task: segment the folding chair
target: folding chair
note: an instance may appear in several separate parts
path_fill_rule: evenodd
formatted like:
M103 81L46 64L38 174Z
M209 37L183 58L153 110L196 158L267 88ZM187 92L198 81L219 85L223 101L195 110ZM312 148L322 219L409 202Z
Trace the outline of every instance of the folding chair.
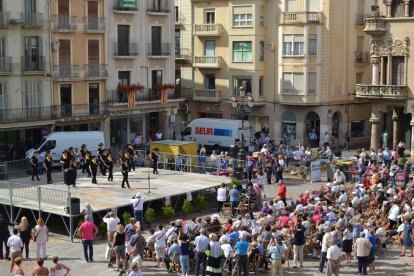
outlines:
M232 204L229 202L225 202L222 207L222 212L223 216L226 216L228 213L229 217L232 217Z

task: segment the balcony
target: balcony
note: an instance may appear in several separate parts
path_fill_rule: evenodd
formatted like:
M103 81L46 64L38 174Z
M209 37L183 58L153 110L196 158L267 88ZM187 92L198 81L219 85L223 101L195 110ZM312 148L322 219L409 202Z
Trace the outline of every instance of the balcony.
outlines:
M221 36L223 27L222 26L221 24L195 24L194 27L194 32L193 34L197 36Z
M166 15L169 13L170 13L169 1L167 0L147 0L147 10L146 10L148 14L157 15Z
M357 51L356 53L355 51L355 63L358 64L368 64L369 62L369 52L361 52Z
M9 14L5 12L0 12L0 28L3 28L8 27L8 20Z
M22 26L25 28L42 28L44 25L44 15L40 13L21 13L21 15L23 22Z
M153 58L163 58L167 57L171 55L171 50L170 43L158 43L156 44L151 43L147 44L147 51L148 57Z
M365 19L369 17L371 15L369 14L357 14L356 19L355 25L356 24L357 25L364 25L365 23Z
M70 16L57 15L53 16L53 24L52 26L54 30L61 31L69 32L75 30L77 30L78 26L77 25L77 17L75 16Z
M134 57L138 55L138 43L129 43L115 42L114 45L114 58L136 58Z
M367 34L373 36L381 36L385 34L387 32L385 24L385 18L383 17L369 17L365 19L365 27L363 31Z
M137 5L137 1L133 1L117 0L117 2L115 6L114 7L114 12L116 13L133 14L138 10Z
M185 19L180 17L177 17L176 15L174 23L176 27L180 27L184 25L184 23Z
M1 109L0 112L0 123L7 123L28 122L33 121L56 120L74 117L87 116L104 115L108 113L108 107L106 103L96 104L82 104L74 105L52 106L28 107L19 108Z
M194 61L193 63L195 67L202 68L218 69L221 68L222 59L218 56L211 56L213 57L205 56L195 56L193 60Z
M408 97L408 90L406 85L372 85L356 84L356 98L369 98L380 99L401 100L406 100Z
M22 71L27 74L30 73L43 73L45 70L45 57L43 56L25 56L20 58L23 60L21 61Z
M85 64L85 78L106 78L108 77L107 66L106 64Z
M191 54L190 49L186 48L175 48L175 61L178 62L191 62Z
M208 102L219 102L221 101L220 94L220 90L214 89L195 89L193 95L193 101Z
M280 24L301 24L316 23L320 23L321 21L321 13L319 12L284 12L281 17L281 21Z
M105 30L105 17L101 17L89 16L90 17L85 17L85 23L84 28L85 32L104 32Z
M0 57L0 75L6 75L11 74L12 71L11 66L11 57Z
M139 91L135 91L135 102L138 104L145 104L149 102L156 102L161 100L161 91L156 89L144 89ZM110 106L122 106L128 104L128 97L127 93L119 92L116 90L107 90L107 101ZM182 95L184 91L174 90L170 90L172 91L168 91L168 99L182 99L186 95Z
M63 79L71 79L78 78L80 77L79 72L79 65L63 64L61 65L54 65L53 76L54 78Z

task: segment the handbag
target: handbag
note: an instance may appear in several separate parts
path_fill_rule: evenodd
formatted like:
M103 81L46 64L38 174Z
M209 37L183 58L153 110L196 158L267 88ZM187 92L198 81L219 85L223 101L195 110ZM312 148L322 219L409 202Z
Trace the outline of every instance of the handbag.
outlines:
M42 231L43 227L41 227L39 231L38 233L37 231L37 234L35 229L33 229L32 238L35 243L37 241L37 237L40 233Z
M107 245L104 257L105 257L105 259L109 260L111 258L112 250L110 246L108 245Z

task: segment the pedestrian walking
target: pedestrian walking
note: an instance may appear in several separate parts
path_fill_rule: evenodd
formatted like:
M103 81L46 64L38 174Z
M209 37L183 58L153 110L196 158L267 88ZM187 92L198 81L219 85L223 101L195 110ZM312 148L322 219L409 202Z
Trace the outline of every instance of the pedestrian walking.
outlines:
M98 232L98 229L95 224L90 221L90 218L87 214L85 217L85 221L81 224L78 230L78 234L81 238L82 241L85 260L85 262L93 262L93 241ZM88 251L89 249L89 253L88 255Z
M341 249L336 245L338 244L331 244L327 252L327 276L331 276L333 273L335 276L339 276L339 270L341 258L341 253L342 255Z
M9 237L7 241L7 245L10 249L11 255L11 261L10 272L12 272L15 258L20 257L21 257L21 250L23 247L23 243L21 239L18 235L18 230L19 229L15 228L13 230L13 235Z
M32 181L34 181L34 180L35 175L38 181L39 181L38 169L39 159L39 154L36 150L33 155L30 161L32 169Z

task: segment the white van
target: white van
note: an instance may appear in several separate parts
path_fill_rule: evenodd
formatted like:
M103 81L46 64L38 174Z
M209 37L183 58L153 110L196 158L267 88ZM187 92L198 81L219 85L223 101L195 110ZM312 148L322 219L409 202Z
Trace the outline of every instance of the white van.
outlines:
M66 149L71 147L75 148L77 147L80 152L82 144L85 144L87 148L91 153L91 154L95 154L97 150L100 143L104 144L104 133L100 131L85 131L79 132L73 131L75 132L53 132L43 139L42 142L33 148L26 151L26 158L30 159L35 151L41 152L50 151L52 155L54 165L58 164L61 157L62 152Z
M183 140L188 141L195 141L199 145L204 145L211 148L212 147L229 148L235 145L236 143L241 141L242 120L221 119L199 118L201 119L196 119L191 122L187 126L182 133ZM251 138L251 131L249 121L244 121L244 134L245 146L249 145Z

